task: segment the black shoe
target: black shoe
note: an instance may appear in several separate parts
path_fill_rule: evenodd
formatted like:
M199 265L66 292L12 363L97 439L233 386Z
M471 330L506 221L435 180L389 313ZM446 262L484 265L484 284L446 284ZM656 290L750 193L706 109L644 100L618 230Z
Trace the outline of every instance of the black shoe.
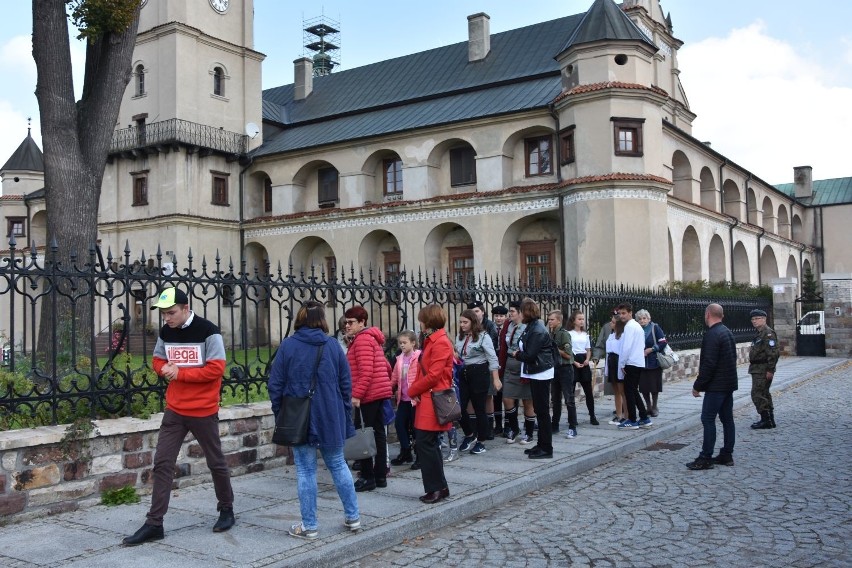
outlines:
M378 478L378 477L374 479L375 483L376 488L386 488L387 486L387 479L385 478Z
M401 449L399 455L395 458L390 460L391 465L398 466L408 463L412 463L413 459L412 452L410 448L406 449Z
M233 509L229 507L226 507L221 509L219 517L213 528L213 532L224 532L230 529L235 523L235 519Z
M539 450L540 449L538 445L533 446L524 450L524 454L529 455Z
M528 456L529 459L553 459L553 452L548 452L540 448L535 448L535 450L529 453Z
M554 433L558 433L559 431L559 422L552 422L551 427L551 432Z
M360 478L354 483L355 491L358 492L371 491L377 488L376 479L368 479Z
M720 454L712 458L712 462L715 464L729 466L734 466L734 461L731 454L721 454Z
M770 429L774 427L774 426L770 418L770 413L767 411L762 411L761 414L761 420L755 423L751 424L751 428L756 430L761 429Z
M411 470L419 470L421 469L421 465L419 461L415 461L410 467Z
M597 420L595 416L591 416L590 419L590 424L595 426L599 425L599 421Z
M162 526L151 525L146 523L131 536L124 538L122 542L123 546L136 546L150 541L161 540L164 538L164 531Z
M686 467L691 470L704 470L711 469L714 467L712 459L699 457L692 462L686 464Z

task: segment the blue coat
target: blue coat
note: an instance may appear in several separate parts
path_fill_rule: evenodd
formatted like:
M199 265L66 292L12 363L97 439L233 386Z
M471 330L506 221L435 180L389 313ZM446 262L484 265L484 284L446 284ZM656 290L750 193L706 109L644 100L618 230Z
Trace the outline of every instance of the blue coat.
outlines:
M328 336L320 329L303 327L282 342L274 359L268 383L268 389L273 411L276 417L280 408L282 396L306 396L309 392L318 348L324 344L322 356L318 366L316 390L312 398L308 439L308 444L313 446L342 447L345 440L355 434L352 417L351 397L352 391L350 368L345 355L336 339Z

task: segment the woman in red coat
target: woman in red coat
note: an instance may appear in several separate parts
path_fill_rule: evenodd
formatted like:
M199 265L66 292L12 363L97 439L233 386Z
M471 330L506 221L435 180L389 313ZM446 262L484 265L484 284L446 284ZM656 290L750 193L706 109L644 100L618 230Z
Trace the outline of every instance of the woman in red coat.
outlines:
M409 395L412 399L419 398L415 420L415 437L425 494L419 498L423 503L430 504L437 503L450 495L443 469L443 457L438 444L438 433L451 429L452 423L442 425L438 423L431 398L431 390L445 390L452 387L452 372L453 348L444 328L447 318L442 308L436 304L430 304L419 311L418 318L425 337L419 361L419 372L414 382L409 385Z
M390 376L390 365L385 358L383 348L385 337L379 329L374 327L367 327L367 312L362 306L355 306L345 311L345 327L347 335L352 338L347 354L352 380L352 403L353 409L360 409L364 427L373 427L377 451L375 458L360 459L360 470L361 478L354 483L356 492L371 491L379 487L387 487L386 473L387 461L387 450L385 425L382 415L382 406L392 395ZM360 411L353 410L353 414Z

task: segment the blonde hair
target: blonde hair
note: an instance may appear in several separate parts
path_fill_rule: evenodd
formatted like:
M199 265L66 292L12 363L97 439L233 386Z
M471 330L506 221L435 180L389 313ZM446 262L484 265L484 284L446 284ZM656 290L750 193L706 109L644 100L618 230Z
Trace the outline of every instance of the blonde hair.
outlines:
M418 344L417 335L413 331L409 330L404 330L397 335L397 340L404 337L408 339L416 348Z

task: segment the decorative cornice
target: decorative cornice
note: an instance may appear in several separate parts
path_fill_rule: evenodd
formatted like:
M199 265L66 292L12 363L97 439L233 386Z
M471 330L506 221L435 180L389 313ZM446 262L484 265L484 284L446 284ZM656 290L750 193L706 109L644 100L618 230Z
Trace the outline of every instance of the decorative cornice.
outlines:
M457 219L484 215L499 214L521 211L535 211L555 209L558 207L558 198L554 197L520 201L511 201L486 205L440 209L435 209L367 216L362 216L330 220L319 222L246 230L246 238L255 238L290 234L345 229L354 227L377 226L443 219Z
M626 188L610 188L604 189L581 190L567 194L564 200L566 206L581 202L589 201L619 199L638 199L661 202L665 203L667 200L665 192L658 190L643 188L632 189Z

